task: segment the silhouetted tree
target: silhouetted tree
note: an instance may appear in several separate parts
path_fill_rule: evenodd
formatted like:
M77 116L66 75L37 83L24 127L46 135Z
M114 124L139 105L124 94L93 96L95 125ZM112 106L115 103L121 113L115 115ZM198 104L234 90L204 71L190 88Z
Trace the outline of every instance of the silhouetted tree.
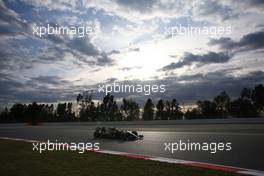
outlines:
M12 121L17 122L26 122L25 115L25 114L27 107L26 105L19 103L17 103L13 105L10 109L10 116Z
M264 107L264 88L262 84L260 84L251 89L246 88L242 89L240 96L236 99L231 100L226 92L222 92L211 101L206 100L197 102L197 108L185 111L185 117L189 119L194 118L206 118L227 117L230 115L233 117L255 117L263 113ZM103 98L102 103L95 104L92 99L92 92L85 92L82 94L78 94L77 99L77 105L79 109L79 119L82 121L98 121L133 120L139 120L140 106L134 101L123 98L123 103L120 108L118 106L112 95L108 94ZM59 103L55 112L53 104L38 104L34 102L30 104L15 103L9 110L6 107L0 114L0 122L25 122L33 124L38 124L39 122L70 121L74 121L77 119L73 110L73 103ZM161 98L156 105L156 120L180 119L183 114L176 99L164 102ZM145 104L142 119L145 120L154 120L154 106L152 100L148 99Z
M160 99L157 104L156 107L157 111L156 112L156 120L166 120L165 107L165 106L162 99Z
M59 103L57 106L57 111L56 109L57 116L59 121L66 121L67 114L66 109L67 111L67 106L66 108L67 104L65 103Z
M4 111L3 110L0 114L0 122L5 123L6 122L10 122L10 119L9 112L8 108L5 108Z
M230 104L230 98L228 94L224 91L219 94L219 95L214 98L214 102L216 106L216 116L219 117L227 117L228 113L228 111Z
M167 100L165 103L165 115L163 119L166 120L172 119L171 118L172 111L171 106L171 102Z
M33 103L28 105L26 111L26 117L28 118L28 122L34 125L35 124L36 124L43 121L45 119L41 116L42 114L42 106L37 104L38 103L34 102Z
M172 117L169 119L173 120L180 119L182 118L182 111L181 113L179 104L176 99L173 99L171 103L171 113L170 117Z
M116 101L114 101L114 96L109 94L109 92L103 99L103 101L100 107L101 107L100 110L101 117L100 119L108 121L112 121L117 120L117 118L120 114L119 108L118 107Z
M187 119L196 119L201 118L201 114L198 110L197 108L194 108L190 110L189 109L184 113L186 114L184 114Z
M140 110L139 106L136 102L132 100L128 100L124 98L123 101L123 103L120 108L122 111L123 117L124 115L124 120L128 120L130 121L135 120L139 120Z
M257 109L253 102L251 96L252 98L252 92L250 89L246 88L244 88L241 92L240 96L239 98L232 101L231 100L229 112L233 117L253 117L257 116Z
M216 104L213 102L206 100L204 101L199 101L197 102L198 110L200 111L201 115L201 117L206 118L204 117L211 118L215 118L215 116L217 112L216 108Z
M57 114L58 121L74 121L76 120L75 117L73 110L73 103L69 102L70 103L59 103L57 106L56 114Z
M252 92L252 100L254 105L259 112L264 110L264 86L261 84L260 84L256 86L255 87Z
M151 99L149 98L146 103L144 107L143 116L142 115L143 120L153 120L154 118L154 105Z
M90 91L86 91L82 93L84 94L78 94L77 97L77 103L79 107L79 117L81 121L95 121L97 120L95 114L96 116L95 111L94 102L92 100L92 93L88 92Z

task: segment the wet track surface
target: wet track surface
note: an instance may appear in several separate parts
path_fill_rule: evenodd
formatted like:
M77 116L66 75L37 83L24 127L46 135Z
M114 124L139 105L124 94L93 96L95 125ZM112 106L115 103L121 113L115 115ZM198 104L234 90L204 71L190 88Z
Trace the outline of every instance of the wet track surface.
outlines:
M135 141L126 141L103 139L95 140L93 139L94 125L60 125L29 126L21 125L0 125L0 137L8 137L28 139L39 140L46 140L64 142L99 142L101 150L102 149L127 152L146 155L157 156L181 159L219 164L258 170L264 170L264 124L229 124L207 125L155 125L151 126L141 125L117 125L115 126L121 129L134 129L139 131L139 133L144 135L144 139ZM180 142L178 140L203 143L201 142L225 142L223 143L232 142L232 151L217 151L214 155L208 151L174 151L173 155L169 150L164 150L165 146L164 143L175 142Z

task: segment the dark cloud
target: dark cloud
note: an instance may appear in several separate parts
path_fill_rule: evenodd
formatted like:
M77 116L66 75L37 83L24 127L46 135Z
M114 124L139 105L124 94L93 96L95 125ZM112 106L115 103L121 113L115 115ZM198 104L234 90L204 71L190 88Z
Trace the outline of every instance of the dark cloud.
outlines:
M16 43L16 41L26 41L22 39L18 39L2 40L0 38L0 65L1 71L21 71L24 69L32 68L32 65L35 59L34 53L33 55L30 50L24 46L19 44L20 43ZM28 44L28 48L30 46L29 42Z
M152 93L149 95L145 95L142 93L134 93L130 92L116 93L111 93L117 98L121 98L126 97L135 99L141 106L143 106L147 98L152 98L156 102L161 98L166 100L170 100L175 97L180 103L192 104L199 100L211 99L222 91L226 91L232 98L239 96L241 90L245 87L249 88L253 87L258 84L263 84L264 76L264 72L260 71L251 72L242 76L234 76L228 73L241 68L230 68L230 70L227 69L214 72L209 72L204 74L200 73L191 75L175 76L171 76L163 79L149 80L140 81L142 80L132 80L122 81L115 78L106 80L99 85L106 84L110 84L116 81L116 84L138 85L166 85L166 91L163 93ZM102 99L105 94L101 93L95 92L94 97L96 99ZM94 85L93 88L98 88L98 85Z
M53 42L57 44L63 44L66 38L61 35L49 35L42 37Z
M173 58L177 58L179 56L177 55L169 55L169 57Z
M196 8L195 15L206 17L218 17L222 20L227 20L231 18L236 17L236 15L235 15L230 7L221 3L220 1L204 0L206 1L199 1L196 3L197 7Z
M123 67L118 70L127 71L134 69L139 69L143 67L137 66L133 67Z
M139 80L122 81L115 78L111 78L104 81L101 83L110 84L114 82L133 85L139 84L144 85L159 85L163 84L166 85L166 91L163 93L153 93L148 96L141 93L112 93L117 98L132 97L142 105L144 104L147 98L151 98L155 101L161 98L166 100L176 98L179 102L194 103L198 100L211 99L220 92L224 90L228 92L231 97L235 97L238 96L242 88L247 87L252 87L257 84L263 83L264 77L264 71L257 71L246 74L242 76L233 76L226 71L228 70L221 70L223 71L209 72L205 74L200 74L202 73L192 75L176 76L167 77L161 80L147 80L143 81ZM16 102L34 102L32 101L43 102L72 101L75 100L77 94L84 91L92 88L96 90L98 88L98 84L90 86L76 86L72 83L64 80L60 77L56 76L44 76L34 77L23 83L17 81L12 77L6 74L1 73L0 86L0 104L4 105ZM95 91L94 96L95 99L102 99L105 94L103 93L99 93Z
M264 47L264 32L262 31L258 32L256 32L248 34L242 37L239 41L235 41L230 38L224 38L216 39L212 39L208 44L212 46L215 45L219 46L220 48L225 50L234 49L240 51L245 51L259 49L263 49Z
M123 67L118 70L127 71L128 71L134 68L131 67Z
M12 91L14 88L22 86L22 84L16 81L15 80L12 76L9 75L4 73L0 73L0 88L1 98L8 96Z
M262 0L248 0L249 3L255 5L259 6L260 5L264 6L264 1Z
M157 0L143 0L145 1L137 0L117 0L117 3L122 6L129 9L141 12L142 13L147 13L151 12L154 5L156 4Z
M231 58L231 56L226 53L222 52L218 53L214 52L209 52L209 53L201 55L198 55L190 53L185 53L184 55L179 62L175 63L172 63L166 66L161 69L162 71L166 71L175 69L190 65L194 63L199 63L197 64L203 65L213 63L223 63L228 62Z
M65 55L66 51L74 55L76 59L77 59L83 62L91 65L102 66L109 65L113 65L114 61L108 56L118 51L114 50L113 49L112 53L106 53L101 51L92 43L88 37L77 38L69 39L68 37L54 36L50 36L50 35L46 38L59 45L59 47L55 45L55 46L54 50L53 48L54 54L60 53L61 55L60 59L61 57ZM55 54L54 57L58 58ZM52 56L49 57L52 59ZM43 53L46 55L48 54Z
M72 40L70 40L68 41L67 46L71 48L72 49L74 49L88 56L95 56L99 55L100 51L90 42L88 38L76 38Z
M104 81L102 82L108 83L112 83L118 80L117 78L109 78Z
M102 52L97 58L97 63L95 63L99 66L111 65L109 66L114 65L114 60L113 60L104 52Z
M6 74L0 73L1 78L0 79L0 106L5 106L8 104L12 104L17 102L28 103L35 101L40 102L48 102L46 103L61 101L70 101L75 99L76 92L75 91L79 92L84 89L77 86L73 87L71 82L66 81L61 78L57 76L42 76L31 78L25 82L19 82L16 78Z
M9 55L10 54L5 51L4 50L0 45L0 70L3 70L9 67L9 60L7 58Z
M25 22L19 18L18 14L17 14L13 11L7 8L3 2L0 2L0 36L3 35L19 35L28 32L29 25Z
M248 6L246 7L264 8L264 1L262 0L240 0Z
M30 82L27 83L34 82L37 84L46 84L50 85L59 86L66 84L70 84L70 82L63 80L59 77L57 76L37 76L39 77L35 77L31 78Z
M237 97L242 89L245 87L252 87L257 84L263 83L264 76L264 72L253 72L248 74L240 77L236 77L229 75L227 75L223 72L210 72L206 74L200 74L192 75L185 77L173 78L169 78L165 81L164 79L165 85L167 81L167 90L166 88L167 97L173 97L177 98L181 102L189 103L191 104L199 100L211 99L222 91L227 91L231 97ZM188 81L185 83L181 83L181 81Z
M11 10L6 7L4 2L0 2L0 35L7 37L4 41L2 37L0 40L0 51L1 57L5 61L1 61L2 63L0 67L6 67L2 69L8 69L8 67L15 67L14 70L18 67L26 69L32 68L32 63L41 63L43 64L58 61L62 61L67 53L71 53L75 59L85 64L94 66L98 66L113 65L113 60L106 53L99 50L87 37L81 38L75 38L71 39L65 35L48 35L41 38L33 35L33 33L30 22L21 19L19 15L15 11ZM13 38L18 35L23 36L23 39L19 39ZM16 66L12 66L12 62L16 59ZM16 42L21 42L20 46L14 46L19 44ZM40 20L38 24L43 24ZM37 54L35 50L38 50Z
M108 55L116 54L120 54L121 52L118 50L113 50L109 52L108 51Z
M62 60L65 55L65 53L68 51L60 47L56 46L53 47L49 47L41 48L39 51L39 53L38 58L39 58L37 62L43 63L59 61L60 60Z
M140 50L140 48L129 48L129 51L134 52L139 52Z

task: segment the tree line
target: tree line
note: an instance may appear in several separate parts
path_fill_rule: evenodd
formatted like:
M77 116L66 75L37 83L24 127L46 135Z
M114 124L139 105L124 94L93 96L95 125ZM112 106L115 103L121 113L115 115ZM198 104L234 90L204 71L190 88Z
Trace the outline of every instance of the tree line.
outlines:
M59 103L56 109L53 104L38 104L34 102L30 104L25 104L17 103L13 105L10 109L6 108L4 110L0 115L0 122L19 122L36 124L42 122L58 122L73 121L76 117L74 112L73 111L73 103Z
M253 88L255 89L243 88L238 98L232 99L229 96L225 91L222 92L211 101L207 100L197 102L197 108L191 109L193 110L188 110L185 114L186 118L216 118L237 117L235 118L244 117L256 117L261 116L261 113L263 113L264 107L264 88L262 84L257 85Z
M92 93L86 92L77 95L77 109L73 107L73 102L62 103L58 103L56 107L52 104L39 104L35 102L28 104L15 103L10 109L6 108L0 113L0 122L25 122L34 124L42 122L59 122L82 121L122 121L145 120L175 120L184 118L188 119L203 118L250 117L256 117L263 113L264 107L264 86L261 84L254 87L254 89L244 88L241 92L239 97L235 99L231 99L229 95L224 91L222 92L211 100L196 101L196 107L184 111L176 99L168 100L159 99L155 106L151 98L149 98L142 109L142 111L138 103L131 99L124 98L120 106L119 107L113 95L107 94L101 102L93 100Z

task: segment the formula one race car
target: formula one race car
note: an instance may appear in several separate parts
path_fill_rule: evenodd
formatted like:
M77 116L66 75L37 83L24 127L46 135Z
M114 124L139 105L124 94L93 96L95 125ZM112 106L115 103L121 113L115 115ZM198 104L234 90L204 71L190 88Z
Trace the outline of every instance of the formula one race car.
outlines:
M97 127L95 130L94 134L94 138L105 138L112 139L129 140L135 140L142 139L143 137L143 135L138 135L137 131L126 131L120 130L116 128L109 128L101 127Z

